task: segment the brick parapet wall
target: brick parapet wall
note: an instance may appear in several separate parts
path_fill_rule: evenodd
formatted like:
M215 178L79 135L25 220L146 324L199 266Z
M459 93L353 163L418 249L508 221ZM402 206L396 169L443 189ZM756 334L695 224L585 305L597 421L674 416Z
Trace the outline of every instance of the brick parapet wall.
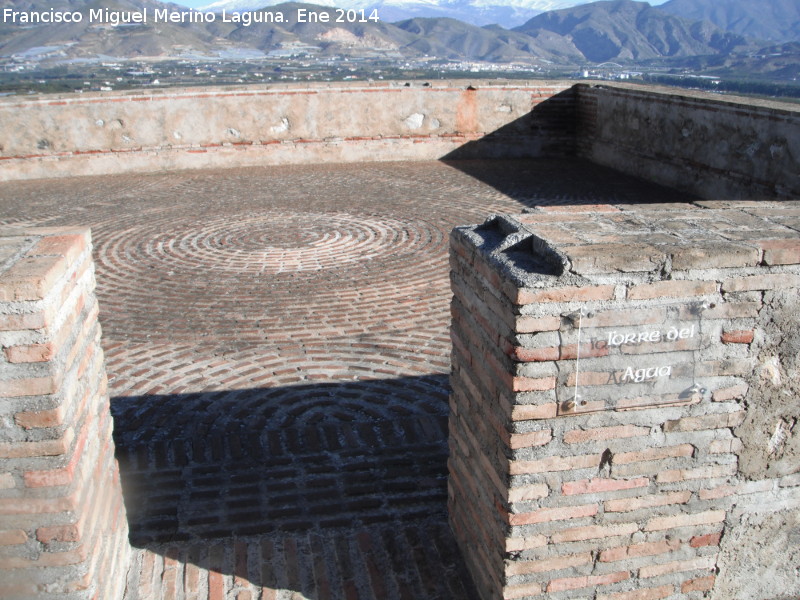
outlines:
M778 303L795 319L781 325L785 334L796 330L800 281L800 228L793 210L777 205L702 202L686 206L554 207L511 217L498 216L477 227L454 230L451 249L453 300L449 503L451 524L483 598L600 598L607 600L698 598L713 592L718 571L720 543L750 510L795 510L800 506L799 479L792 469L767 476L744 473L738 464L750 447L766 452L775 437L745 427L758 411L753 388L774 385L765 382L766 356L776 353L787 377L777 393L797 396L797 366L790 345L768 346ZM787 402L783 410L788 423L800 416L795 403ZM774 565L749 563L747 576L769 570ZM722 567L721 578L743 577Z
M791 104L655 87L628 87L605 83L601 85L578 84L575 88L579 110L578 141L579 154L598 164L706 198L718 199L723 198L797 198L800 194L800 110Z
M126 520L112 438L112 426L94 288L94 272L89 231L64 228L18 230L0 229L0 456L0 597L7 599L117 599L122 597L129 552Z
M430 84L358 83L252 86L99 93L26 99L0 98L0 180L183 169L285 164L406 160L435 160L456 153L459 158L520 157L561 155L574 149L574 99L569 83L532 83L448 81Z
M599 164L707 198L791 198L800 196L800 178L796 169L800 155L800 111L792 105L661 88L582 84L566 82L438 81L430 84L389 82L242 86L235 88L195 88L0 99L0 180L243 166L461 158L559 157L577 154Z

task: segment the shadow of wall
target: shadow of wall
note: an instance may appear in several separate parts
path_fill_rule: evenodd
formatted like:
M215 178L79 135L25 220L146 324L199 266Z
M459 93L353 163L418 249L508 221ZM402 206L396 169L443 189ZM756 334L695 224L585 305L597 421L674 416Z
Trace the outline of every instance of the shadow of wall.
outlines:
M800 171L796 168L800 157L800 110L788 104L770 103L756 104L743 98L721 98L709 95L656 88L627 88L623 86L578 84L534 104L531 112L480 138L466 143L442 157L446 161L483 158L542 158L579 157L589 162L693 196L709 199L792 199L800 196Z
M523 116L483 136L479 139L467 142L444 156L442 160L447 161L469 159L496 158L566 157L575 156L577 151L577 132L578 118L577 95L574 87L555 94L535 103L531 111Z
M149 575L162 581L170 569L181 569L180 590L201 589L225 578L237 589L291 590L311 599L341 597L377 597L472 598L471 584L446 523L447 469L447 375L184 394L117 397L111 406L116 422L115 438L133 545L163 557L162 572ZM130 584L128 589L147 590L142 581Z

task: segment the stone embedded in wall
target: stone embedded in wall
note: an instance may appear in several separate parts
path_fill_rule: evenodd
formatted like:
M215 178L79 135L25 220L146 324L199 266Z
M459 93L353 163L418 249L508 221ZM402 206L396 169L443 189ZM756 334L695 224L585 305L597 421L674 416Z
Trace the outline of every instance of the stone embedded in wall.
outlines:
M762 291L781 287L796 297L800 286L800 260L775 266L764 260L773 240L800 249L800 231L784 225L779 204L771 204L766 218L755 202L735 208L706 202L679 206L581 206L543 207L522 215L494 217L481 226L458 228L451 237L453 303L449 483L450 522L482 598L594 597L611 600L680 597L684 594L713 594L717 577L728 592L743 573L768 573L776 568L771 554L760 564L724 544L727 538L753 540L741 534L743 522L772 513L763 523L787 523L787 512L800 508L800 489L791 477L762 470L749 482L738 468L755 433L741 428L760 410L753 402L762 345L771 325L790 333L797 325L797 314L776 325ZM787 565L778 577L788 594L798 574ZM800 417L796 405L784 404L793 419ZM766 447L772 431L756 440ZM778 533L764 532L761 544Z
M425 119L425 115L421 113L413 113L403 120L404 125L410 129L415 130L421 128L423 124Z
M269 130L271 134L276 135L283 133L289 130L290 126L289 120L285 117L282 117L278 125L271 126Z

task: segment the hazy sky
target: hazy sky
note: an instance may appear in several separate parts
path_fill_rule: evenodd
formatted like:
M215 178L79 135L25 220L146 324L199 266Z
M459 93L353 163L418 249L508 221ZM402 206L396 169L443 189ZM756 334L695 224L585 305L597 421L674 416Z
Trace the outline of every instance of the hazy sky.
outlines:
M174 3L194 8L209 5L216 0L169 0ZM646 0L652 5L658 5L663 3L667 0ZM591 0L584 1L576 0L574 4L584 4ZM364 4L366 5L370 4L369 0L364 0ZM313 4L313 0L304 0L306 1Z

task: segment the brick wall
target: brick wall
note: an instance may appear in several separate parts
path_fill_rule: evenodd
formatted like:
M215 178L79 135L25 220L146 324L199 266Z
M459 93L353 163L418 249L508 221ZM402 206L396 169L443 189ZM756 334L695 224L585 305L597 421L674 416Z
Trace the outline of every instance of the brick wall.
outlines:
M127 527L111 433L112 427L94 289L94 274L88 230L62 229L5 229L0 230L0 467L0 597L7 599L121 599L128 559Z
M625 87L611 84L595 85L576 85L579 111L578 146L582 155L597 163L706 198L796 198L800 193L800 111L795 105L672 89Z
M437 81L429 84L389 82L247 86L232 88L195 88L0 99L0 180L276 164L560 156L578 154L596 163L707 198L791 198L799 195L800 111L793 105L652 87L626 87L608 83L593 85L558 82Z
M795 211L774 203L699 202L689 205L543 207L522 215L494 217L481 226L457 228L451 237L453 362L450 428L450 523L483 598L587 598L609 600L687 599L704 597L721 586L738 597L777 598L797 590L800 581L793 565L781 565L781 555L770 554L767 530L756 552L734 547L735 559L719 551L726 539L735 540L747 513L795 514L800 505L797 443L773 434L776 423L795 423L800 416L797 353L800 275L800 230ZM750 452L793 463L782 470L746 470ZM748 591L751 580L775 583L762 594ZM770 379L770 363L781 375Z
M283 164L409 160L436 160L460 149L465 157L521 157L538 156L574 146L574 98L569 83L436 81L430 84L393 82L250 86L231 88L195 88L0 99L0 180L167 170Z

